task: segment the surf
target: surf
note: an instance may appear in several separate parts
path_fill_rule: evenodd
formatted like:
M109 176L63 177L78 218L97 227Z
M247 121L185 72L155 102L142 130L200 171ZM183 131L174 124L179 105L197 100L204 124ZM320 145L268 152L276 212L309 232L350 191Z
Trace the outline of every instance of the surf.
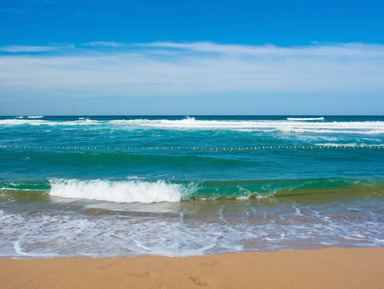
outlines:
M43 182L0 182L0 192L3 197L16 199L45 200L56 198L117 203L140 203L145 204L166 202L173 203L200 201L231 201L258 200L269 199L278 202L292 201L307 202L322 200L338 200L359 197L384 198L384 179L342 179L338 178L328 179L245 180L217 181L200 181L196 180L190 181L149 180L131 178L119 180L97 179L63 179L53 178Z

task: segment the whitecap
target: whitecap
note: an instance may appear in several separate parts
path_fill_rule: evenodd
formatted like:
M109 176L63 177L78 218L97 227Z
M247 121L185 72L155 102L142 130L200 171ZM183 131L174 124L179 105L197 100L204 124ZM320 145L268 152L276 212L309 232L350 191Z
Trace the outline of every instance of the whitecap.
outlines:
M324 120L324 117L319 117L305 118L307 117L301 118L296 118L288 117L287 120L294 121L309 121Z
M65 198L83 199L103 201L123 203L132 203L136 202L143 203L172 202L180 202L184 196L189 195L194 189L190 187L190 189L180 184L174 184L159 180L155 182L138 181L130 180L114 181L97 179L93 180L63 179L50 179L51 189L48 195Z

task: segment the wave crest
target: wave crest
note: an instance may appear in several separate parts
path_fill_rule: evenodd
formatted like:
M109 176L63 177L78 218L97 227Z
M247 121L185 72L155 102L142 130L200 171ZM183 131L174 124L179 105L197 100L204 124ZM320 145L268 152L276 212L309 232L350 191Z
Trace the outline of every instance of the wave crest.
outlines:
M320 120L324 120L324 117L320 117L306 118L296 118L288 117L287 120L292 121L311 121Z
M38 119L0 119L0 125L12 126L17 125L28 125L37 126L41 125L52 126L85 126L92 125L99 129L106 129L115 128L124 130L147 129L180 130L217 130L240 131L270 132L295 133L335 134L352 134L375 135L384 134L384 121L326 121L324 117L292 118L288 118L284 120L216 120L206 120L189 117L182 119L147 119L143 118L129 119L98 119L98 120L81 117L75 120L60 120Z
M94 180L62 179L50 179L51 190L48 195L57 197L68 198L83 199L125 203L132 203L136 202L145 203L170 202L180 202L184 196L189 194L191 189L179 184L174 184L159 180L155 182L133 181L124 181Z

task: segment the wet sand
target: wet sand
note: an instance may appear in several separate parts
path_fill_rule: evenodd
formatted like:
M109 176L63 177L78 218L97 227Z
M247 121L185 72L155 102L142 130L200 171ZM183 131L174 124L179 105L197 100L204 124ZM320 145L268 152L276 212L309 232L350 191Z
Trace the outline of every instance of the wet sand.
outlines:
M160 256L128 258L68 258L17 260L6 258L0 259L0 288L100 288L228 288L293 288L298 289L323 288L384 288L384 248L362 248L356 249L334 248L315 250L295 250L261 253L241 253L180 258L173 258Z

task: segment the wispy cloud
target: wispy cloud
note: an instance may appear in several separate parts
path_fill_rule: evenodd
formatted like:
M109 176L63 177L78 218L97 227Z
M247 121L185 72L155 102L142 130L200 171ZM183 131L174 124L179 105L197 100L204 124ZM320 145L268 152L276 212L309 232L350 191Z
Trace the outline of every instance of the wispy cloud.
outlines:
M18 53L37 52L40 52L53 51L57 49L57 47L53 46L30 46L16 45L12 45L10 46L6 46L0 47L0 53L1 51L5 52Z
M296 47L225 45L210 43L152 43L126 46L123 50L116 42L100 42L88 43L89 46L102 46L111 48L100 52L97 48L73 50L69 54L9 55L0 55L0 94L15 97L28 96L51 97L62 95L69 97L116 97L176 95L180 96L203 95L226 93L248 94L277 93L384 93L384 46L358 43ZM50 46L9 46L0 50L16 52L47 51L55 50Z
M100 47L118 47L123 46L123 44L115 42L109 41L97 41L93 42L90 42L82 44L82 46Z
M246 56L284 56L289 57L296 56L300 57L309 56L317 56L326 57L333 56L337 57L352 56L376 57L384 56L384 45L356 43L329 44L325 45L320 44L309 46L301 46L288 48L271 45L257 46L229 44L225 45L208 42L190 43L155 42L153 43L140 44L143 46L148 47L168 49L173 49L193 51L204 53L209 53L233 55Z

